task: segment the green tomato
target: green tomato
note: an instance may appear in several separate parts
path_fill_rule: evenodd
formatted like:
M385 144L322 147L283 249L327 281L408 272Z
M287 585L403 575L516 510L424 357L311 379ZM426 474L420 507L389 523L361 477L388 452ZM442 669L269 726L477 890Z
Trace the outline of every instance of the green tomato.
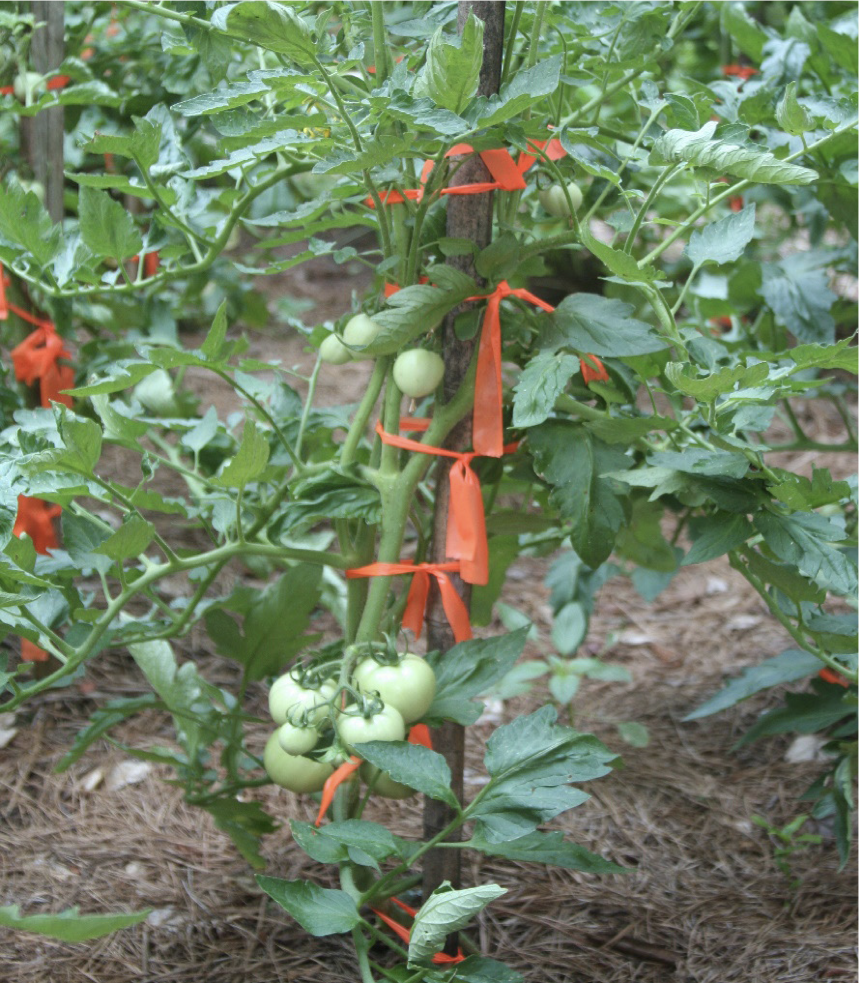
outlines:
M367 785L373 784L373 791L383 797L391 799L406 799L416 794L416 790L406 785L395 781L389 776L365 762L359 770L362 778Z
M441 382L444 375L444 362L438 354L424 349L412 349L400 354L394 362L393 377L398 388L406 395L412 398L421 398L433 392Z
M43 77L39 72L29 71L19 73L15 79L13 85L14 96L23 103L29 103L36 90L44 81Z
M348 346L361 347L371 344L381 330L381 326L365 314L359 313L348 321L342 333L343 342ZM353 358L359 359L371 356L365 356L360 352L352 353Z
M554 185L539 192L539 199L542 206L550 215L560 218L568 218L571 214L563 188L559 185ZM578 210L581 205L583 198L581 190L575 182L571 182L566 187L574 210Z
M337 335L332 333L325 338L320 345L319 351L322 361L335 365L341 365L352 360L352 353L343 343Z
M265 770L273 782L281 787L297 793L307 793L321 791L326 780L333 772L333 766L328 763L315 761L311 758L289 754L280 747L277 731L269 737L265 748L263 759Z
M133 388L133 394L146 410L156 415L167 416L175 415L178 409L172 378L165 370L160 368L152 372Z
M290 715L298 714L303 710L309 711L307 717L310 724L320 723L329 713L328 702L337 690L333 681L325 681L318 689L302 687L290 674L285 674L275 681L269 693L269 709L274 722L279 725L285 724Z
M336 726L340 739L352 754L352 745L378 740L383 741L403 741L406 733L405 722L398 710L391 706L386 706L370 717L342 714L337 721Z
M425 659L407 652L397 665L383 665L370 658L360 664L353 675L354 682L365 692L377 692L386 706L391 706L400 712L406 724L410 724L422 718L432 704L436 689L436 679L433 671Z
M310 751L318 744L319 734L314 726L299 726L287 721L277 731L278 741L281 748L290 755L303 755Z

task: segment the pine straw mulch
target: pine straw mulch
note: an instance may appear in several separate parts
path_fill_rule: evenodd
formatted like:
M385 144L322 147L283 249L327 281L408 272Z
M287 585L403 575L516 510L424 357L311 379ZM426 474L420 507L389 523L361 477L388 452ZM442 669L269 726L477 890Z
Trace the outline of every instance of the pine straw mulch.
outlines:
M627 875L606 877L465 855L465 883L497 881L509 892L486 910L473 937L484 951L518 968L531 983L794 983L855 978L855 870L838 871L828 828L816 827L826 842L794 857L793 876L802 880L795 890L773 864L767 835L749 820L757 812L782 825L801 810L796 798L814 778L818 765L785 762L789 737L731 751L740 734L775 697L756 698L725 714L686 724L680 720L730 674L786 647L783 635L734 572L719 561L681 574L650 607L624 581L612 581L603 594L587 645L596 652L610 633L616 640L604 657L630 670L634 683L585 683L576 703L576 723L622 753L626 767L590 785L594 798L554 824L581 844L629 868ZM357 979L348 939L312 939L261 896L247 867L206 815L184 804L180 791L160 782L158 767L133 784L111 791L105 782L88 792L87 780L98 767L108 778L124 753L103 743L62 776L51 771L88 712L112 698L140 691L136 666L117 654L95 664L91 687L50 694L19 720L20 732L0 754L0 904L18 903L27 914L78 905L87 912L155 908L148 923L88 944L67 945L0 929L0 954L6 983L124 983L129 980L187 983L338 983ZM293 843L287 826L266 840L267 874L286 878L309 877L334 887L330 871L310 861ZM473 730L466 778L473 794L482 777L481 743L496 725L540 704L543 692L489 706L488 719ZM506 599L540 615L546 599L543 561L522 559L508 585ZM404 835L420 835L420 805L412 802L378 804L369 814ZM127 723L116 735L134 747L169 741L170 727L153 713ZM277 815L312 818L313 803L267 787L257 795ZM623 747L613 725L626 719L646 724L652 740L645 750ZM199 651L193 653L213 682L229 685L232 667ZM250 708L262 711L263 692L257 688Z

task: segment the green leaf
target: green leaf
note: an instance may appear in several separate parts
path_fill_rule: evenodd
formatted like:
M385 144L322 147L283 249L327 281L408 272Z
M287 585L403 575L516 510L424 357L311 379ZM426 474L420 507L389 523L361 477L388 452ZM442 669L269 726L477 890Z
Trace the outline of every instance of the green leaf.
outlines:
M7 181L0 192L0 234L11 242L19 244L35 261L41 268L48 266L59 252L63 244L62 229L60 225L54 226L49 215L35 193L24 189L14 181Z
M813 367L826 369L831 368L837 368L842 369L855 375L857 371L857 351L852 338L844 338L834 344L813 344L799 345L788 350L786 354L796 365L796 370L800 370Z
M158 162L162 133L162 128L158 123L139 117L132 117L135 127L134 132L128 135L96 133L83 149L92 154L111 154L137 160L148 171Z
M716 477L724 477L743 478L748 471L750 463L744 455L728 451L710 451L703 448L690 447L681 452L663 451L652 454L649 461L656 466L666 467L696 475L708 475Z
M414 919L409 946L409 963L427 960L441 950L448 934L461 930L492 901L506 893L507 889L494 884L484 885L458 890L451 889L449 882L443 882L424 903Z
M822 665L819 659L807 652L795 649L789 649L774 657L766 660L758 665L745 669L740 676L732 680L720 691L685 717L684 721L699 719L721 711L737 704L766 689L801 679L818 672Z
M234 619L220 609L210 609L205 616L207 630L220 654L245 666L246 678L252 682L283 671L293 657L308 641L308 636L302 635L320 598L321 566L308 564L298 564L285 571L279 579L255 595L245 617L241 632Z
M100 378L95 382L69 391L73 396L82 397L115 393L132 387L155 370L155 366L148 362L133 360L120 360L114 364L109 374Z
M219 475L211 479L212 484L227 488L242 488L263 473L268 462L270 450L266 434L259 430L252 419L248 419L245 423L238 452L227 464Z
M557 650L563 655L569 655L576 651L586 636L589 623L589 618L583 606L578 601L572 601L564 605L555 615L552 628L552 640ZM558 702L570 702L566 699Z
M651 266L639 267L638 262L629 254L621 250L616 249L594 237L583 225L581 230L581 242L590 252L603 262L612 273L626 281L633 282L650 283L662 277L662 273L658 270Z
M66 942L77 943L101 937L146 920L152 909L147 909L127 914L81 915L78 907L67 909L57 914L21 915L18 905L0 907L0 926L33 933Z
M799 572L821 586L844 596L854 596L858 588L855 562L851 562L846 554L830 543L844 539L844 533L832 524L826 517L813 513L795 513L789 516L778 515L770 512L761 512L754 516L753 521L756 528L763 536L766 543L779 558L796 566Z
M633 356L665 349L667 344L656 336L652 326L631 316L634 310L633 306L621 300L587 293L577 293L566 296L547 320L549 327L540 343L541 347L555 349L567 345L579 353L590 353L600 356Z
M459 114L470 101L476 92L483 59L483 23L470 11L461 33L457 35L445 34L444 28L439 27L430 40L426 53L426 61L414 82L413 93L416 98L427 97L437 106Z
M787 86L783 97L778 104L776 110L776 119L783 130L794 137L814 129L814 121L811 115L799 102L796 96L796 81L792 81Z
M455 810L459 808L457 800L451 789L451 773L445 759L439 754L425 747L398 741L373 741L355 745L355 753L380 769L396 781L409 786L434 799L445 802Z
M57 773L65 772L70 766L80 759L89 747L112 728L134 714L161 705L158 698L153 692L140 697L125 698L109 701L105 706L94 711L90 715L88 725L76 734L73 744L60 760L55 769Z
M602 443L578 424L552 419L529 432L528 448L533 456L535 470L551 487L550 500L563 518L572 521L571 540L578 556L594 569L607 559L612 550L616 534L625 522L625 495L617 491L606 474L629 464L629 458L620 450Z
M668 431L676 429L678 425L677 421L670 417L666 417L655 414L650 416L634 417L622 416L585 421L584 425L588 431L605 443L630 445L640 438L655 430Z
M817 27L818 37L827 53L835 63L855 76L859 67L859 56L857 52L856 38L833 30L825 24L819 23Z
M103 542L96 547L93 552L107 556L113 560L120 561L131 558L143 553L155 535L155 526L141 517L133 515Z
M693 397L699 402L713 402L717 396L733 392L738 387L747 388L756 386L766 381L769 377L770 369L767 363L759 362L747 367L743 365L728 366L711 375L700 375L697 367L687 362L669 362L664 369L665 376L680 392Z
M627 720L617 725L617 732L623 742L624 741L632 747L647 747L650 742L650 731L642 724L640 724L633 720Z
M852 705L845 700L846 692L842 687L828 685L819 680L812 683L813 693L785 693L785 706L766 713L745 733L737 746L746 745L763 737L786 733L818 733L847 718L856 718L855 699ZM852 730L855 736L855 724Z
M317 47L313 40L310 28L292 7L267 0L245 0L228 6L215 14L212 19L213 25L226 29L233 36L286 56L300 65L312 65L315 60Z
M686 254L696 267L708 263L722 264L736 261L741 258L746 247L754 236L756 207L753 203L725 218L693 231L686 249Z
M143 239L130 213L118 202L113 200L108 193L85 186L80 189L79 200L80 230L84 243L98 257L111 257L120 262L142 251Z
M682 566L711 560L741 546L753 535L754 530L744 515L718 512L692 521L691 528L693 539L693 545L681 562Z
M355 904L351 897L342 890L323 889L312 883L300 880L289 881L257 874L256 880L262 890L290 914L309 934L319 937L348 932L359 924L361 919Z
M291 819L290 824L294 840L311 858L321 863L339 863L348 861L379 870L379 864L391 856L401 857L411 852L412 844L395 836L386 827L364 820L351 819L339 822L333 822L318 828L311 824Z
M707 168L720 175L725 174L763 184L809 184L819 179L817 171L781 161L770 153L755 149L751 149L713 138L718 122L710 121L697 131L692 132L674 129L665 132L655 141L650 156L650 164L663 165L686 162L698 167Z
M826 597L826 591L799 573L794 566L778 563L754 550L748 549L743 554L752 572L765 582L777 588L794 601L807 601L817 604L822 604Z
M352 174L386 165L405 154L414 142L415 135L408 132L401 136L393 134L381 134L364 143L361 152L342 146L334 149L314 166L313 174Z
M466 115L476 128L485 128L495 126L518 115L530 106L557 91L560 79L561 57L556 55L541 60L532 68L517 71L510 82L501 86L499 93L488 98L479 97L474 101Z
M537 826L586 801L590 797L579 789L570 787L569 783L590 780L608 773L615 756L595 738L556 724L557 713L552 706L545 706L534 713L516 718L512 723L497 729L488 740L485 761L491 780L480 800L469 808L469 817L478 820L475 834L491 844L517 839L535 830Z
M218 828L229 835L242 857L255 869L263 869L267 862L260 852L260 842L262 837L275 831L279 826L264 810L259 802L239 800L233 797L201 801L201 805L213 818Z
M721 4L719 9L722 29L732 38L741 52L746 55L756 63L760 63L763 53L764 46L769 39L769 35L763 27L747 13L744 2L726 2Z
M445 653L428 652L427 659L436 676L436 693L432 704L424 718L432 725L445 719L466 725L474 723L482 711L482 705L473 698L486 692L510 670L524 649L527 636L527 627L494 638L469 640L456 645Z
M829 288L830 274L826 264L829 257L825 252L813 251L792 254L778 261L762 265L762 284L759 292L776 316L778 322L784 325L802 342L829 345L835 341L835 322L829 311L838 298ZM855 354L852 370L856 367Z
M218 361L223 351L227 327L227 303L225 299L219 306L211 327L200 349L203 354L208 361Z
M197 116L220 112L226 109L232 109L260 99L262 95L271 91L270 87L260 80L251 82L232 82L212 92L195 96L172 105L171 110L185 116Z
M812 479L802 475L785 472L781 482L767 486L775 499L782 502L794 511L808 511L850 499L850 482L833 480L828 468L816 468L812 463Z
M389 306L373 315L373 319L383 327L372 343L359 350L373 356L398 353L404 346L440 322L444 316L466 298L477 292L476 284L468 278L464 278L449 290L429 285L416 285L403 288L388 299Z
M563 868L597 874L625 873L626 869L602 858L579 845L565 840L562 832L534 832L505 843L491 843L477 836L473 837L465 846L482 852L491 856L498 856L510 860L558 866Z
M580 364L577 356L544 351L532 358L521 373L514 390L513 427L523 428L539 424L546 420L554 410L555 399L563 392L569 379L579 370Z

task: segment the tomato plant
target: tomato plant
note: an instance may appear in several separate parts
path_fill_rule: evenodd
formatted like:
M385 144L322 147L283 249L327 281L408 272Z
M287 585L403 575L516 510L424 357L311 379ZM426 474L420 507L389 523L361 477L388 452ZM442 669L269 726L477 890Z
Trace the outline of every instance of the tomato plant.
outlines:
M770 23L755 4L511 4L495 40L468 4L145 3L117 4L120 34L107 38L107 5L67 4L70 53L58 70L69 82L15 98L13 75L26 72L32 19L4 12L3 128L62 104L73 139L67 219L55 225L22 173L5 178L0 202L5 328L14 370L2 380L0 624L57 661L46 675L2 655L3 712L77 680L105 648L127 650L152 690L99 708L61 763L67 769L115 724L146 709L171 715L178 743L147 749L260 869L259 839L276 824L246 791L270 781L299 793L322 792L319 830L293 819L293 838L312 858L336 864L340 888L259 876L259 886L313 935L352 933L361 980L520 980L488 955L440 955L446 939L504 891L497 885L437 885L413 920L407 950L383 931L385 906L414 883L414 868L431 853L464 850L608 875L619 867L539 827L588 799L579 785L609 774L616 755L593 737L560 724L551 705L499 727L485 744L486 783L466 801L443 753L407 739L406 724L422 722L441 735L480 716L478 697L505 677L525 648L525 629L475 640L471 626L489 621L508 567L522 551L555 553L549 577L554 626L553 694L570 700L576 678L601 666L574 660L600 587L619 575L653 598L682 566L726 555L796 645L731 683L689 718L706 716L777 683L803 686L753 727L746 740L796 729L827 732L828 765L808 793L816 815L834 814L842 859L849 852L856 757L856 481L792 473L773 456L784 450L854 452L855 305L832 289L833 276L854 270L856 242L855 8L851 4L797 5ZM254 359L236 326L266 317L250 278L281 273L315 257L372 269L369 291L335 319L303 330L311 370ZM372 792L395 798L417 791L448 810L438 833L409 843L366 819L358 773ZM421 633L426 605L446 616L457 644L390 666L358 665L385 634ZM235 693L214 685L176 651L196 628L241 672ZM357 405L319 407L317 381L356 356L369 364ZM20 494L61 510L62 548L35 549L35 524L14 534ZM803 405L828 399L843 417L846 440L822 445L803 430ZM215 377L230 388L241 413L200 412L185 375ZM243 702L252 683L269 684L274 730L261 753ZM550 304L538 283L549 269L587 270ZM265 587L224 586L219 574L229 565L251 568ZM473 235L450 234L465 198L483 218ZM323 641L315 619L327 605L341 633ZM209 330L193 346L178 328L203 317ZM194 547L172 535L177 517L195 533ZM374 961L377 941L409 968ZM404 395L420 403L418 420L402 416ZM723 70L724 50L749 63ZM773 438L774 421L789 427L789 441ZM122 455L122 472L110 467L108 446Z

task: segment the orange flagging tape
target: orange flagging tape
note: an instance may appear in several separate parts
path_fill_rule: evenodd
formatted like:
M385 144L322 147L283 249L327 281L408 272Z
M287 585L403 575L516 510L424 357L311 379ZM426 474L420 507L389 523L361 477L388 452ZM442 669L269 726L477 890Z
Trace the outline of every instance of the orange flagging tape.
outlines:
M404 627L411 630L418 639L422 630L431 576L436 579L440 591L443 608L457 643L471 639L472 635L467 608L447 574L460 571L460 562L446 563L394 563L378 562L345 571L348 579L365 577L407 575L413 575L402 623Z
M596 356L592 354L587 354L580 358L580 366L584 382L587 386L593 381L599 381L608 382L609 378L608 374L601 360Z
M511 288L506 281L502 281L491 294L472 297L467 300L488 300L479 343L475 391L472 438L474 450L480 456L500 457L504 453L503 434L503 391L502 387L500 307L502 300L509 296L513 296L536 305L548 312L555 311L553 307L525 289Z
M536 154L521 152L518 161L514 162L508 150L503 147L479 152L480 157L494 180L447 187L440 190L438 195L454 195L477 194L497 190L513 191L525 189L524 173L530 168L537 158ZM402 204L406 199L420 201L423 197L426 184L434 165L432 161L426 161L422 170L419 188L383 192L380 196L381 201L386 205ZM544 141L529 141L529 147L542 150L551 160L556 160L567 154L558 139L554 138ZM457 144L446 153L445 157L470 155L476 152L469 144ZM376 207L372 197L367 197L364 202L370 207Z
M49 549L58 547L58 543L53 521L62 511L60 505L50 505L41 499L18 495L18 511L12 533L18 537L25 533L30 537L37 553L46 554ZM43 662L48 660L48 653L30 640L21 638L21 657L23 662Z
M376 426L376 431L383 443L414 452L449 457L456 460L449 473L450 491L450 510L446 541L446 555L460 561L460 576L467 583L485 585L488 581L488 548L483 500L479 479L470 464L477 455L474 451L462 452L437 447L414 440L386 433L379 421ZM402 418L399 425L402 430L426 430L430 421L424 419ZM504 453L512 453L518 448L519 442L504 445Z
M845 687L849 686L848 680L830 668L827 667L819 671L818 676L827 682Z
M372 911L406 944L410 944L410 930L389 916L374 907ZM454 957L439 951L432 959L433 964L454 964L462 962L465 958L460 948ZM388 899L413 918L417 915L417 910L405 904L395 897Z
M360 766L362 762L358 756L352 756L348 761L338 767L326 780L323 787L319 811L315 823L318 828L321 824L323 819L334 798L337 789L342 782L348 779Z

